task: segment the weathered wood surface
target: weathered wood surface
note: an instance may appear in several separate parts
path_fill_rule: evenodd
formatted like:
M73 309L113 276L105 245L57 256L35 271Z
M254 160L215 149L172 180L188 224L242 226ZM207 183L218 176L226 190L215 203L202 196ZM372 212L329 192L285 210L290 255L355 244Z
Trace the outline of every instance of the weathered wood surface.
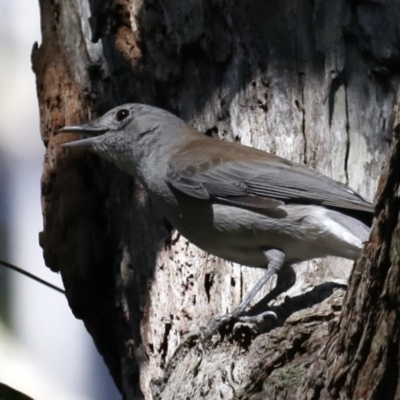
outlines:
M391 137L392 110L399 81L399 1L354 2L339 0L332 2L301 0L296 2L212 0L123 0L62 2L41 0L42 43L33 49L32 60L37 82L43 140L47 147L42 184L44 224L41 241L47 266L62 274L72 312L84 321L117 384L128 399L151 398L151 391L177 392L171 377L177 377L176 388L184 381L189 385L191 374L179 375L170 369L168 384L163 384L167 366L185 333L208 324L216 317L233 308L263 272L230 264L203 253L177 234L153 209L141 187L132 179L91 154L66 152L57 147L69 137L55 134L59 127L93 118L115 105L133 101L152 104L168 109L208 134L254 146L308 165L351 186L371 201ZM326 260L299 265L297 284L287 295L297 296L318 284L317 292L303 306L309 306L325 298L327 280L343 281L351 264L342 260ZM301 329L323 338L329 334L325 325L337 319L337 298L304 313L314 313L306 322L294 316L283 327L269 333L272 343L291 341L278 336L290 330L294 338ZM234 362L238 353L250 362L258 343L268 339L258 338L245 349L225 341L207 354L217 358L224 345ZM304 345L311 358L315 351L311 343ZM276 398L282 397L277 389Z
M318 305L295 312L294 301L289 299L283 307L290 315L283 326L252 339L243 328L234 337L220 341L215 336L213 341L202 344L201 334L192 333L177 350L162 380L152 383L153 397L159 399L185 399L189 398L226 399L297 399L314 398L320 390L317 381L323 373L320 369L320 356L326 352L329 335L339 318L344 290L337 288L330 297ZM318 292L320 297L322 292L331 293L333 288L326 284L325 287L294 299L299 303L304 305L314 301ZM308 389L309 393L305 396L304 385L310 383L309 379L314 380Z

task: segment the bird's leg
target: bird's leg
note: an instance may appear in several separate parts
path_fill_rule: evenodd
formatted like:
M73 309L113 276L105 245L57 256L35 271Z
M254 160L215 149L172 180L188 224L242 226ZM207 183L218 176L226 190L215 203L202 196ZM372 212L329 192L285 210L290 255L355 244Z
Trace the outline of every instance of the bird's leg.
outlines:
M242 315L249 304L265 284L274 274L279 273L280 269L284 265L285 255L281 250L272 249L264 252L268 263L268 269L264 275L257 283L253 289L249 292L245 298L235 310L227 314L220 318L215 321L207 332L207 336L211 336L214 332L223 326L237 319ZM276 317L275 313L268 311L264 315L268 313Z
M245 314L251 316L257 315L264 312L266 308L270 301L278 297L280 294L285 292L293 286L296 280L296 274L291 264L285 263L277 273L277 279L276 286L265 296Z

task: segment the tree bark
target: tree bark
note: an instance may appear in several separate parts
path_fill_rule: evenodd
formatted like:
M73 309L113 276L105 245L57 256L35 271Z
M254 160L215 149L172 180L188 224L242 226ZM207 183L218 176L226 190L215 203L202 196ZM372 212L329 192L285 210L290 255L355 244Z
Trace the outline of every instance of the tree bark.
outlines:
M207 134L260 148L308 165L329 176L346 183L371 200L392 138L393 112L399 81L399 42L400 0L350 1L337 0L333 2L302 0L294 2L250 0L123 0L62 2L41 0L42 44L33 46L32 61L37 80L42 138L47 148L42 183L44 230L40 236L46 263L52 270L61 272L72 312L84 322L125 399L234 398L379 398L398 399L397 277L398 154L396 138L379 190L376 220L369 243L353 272L341 317L340 312L344 292L338 284L325 282L345 279L350 263L331 259L298 265L296 286L274 305L279 316L278 327L255 338L244 327L238 332L202 345L199 329L236 306L263 272L234 265L201 252L173 230L151 205L142 187L130 177L88 152L67 152L58 146L70 137L56 134L59 127L93 118L119 104L138 101L168 109Z

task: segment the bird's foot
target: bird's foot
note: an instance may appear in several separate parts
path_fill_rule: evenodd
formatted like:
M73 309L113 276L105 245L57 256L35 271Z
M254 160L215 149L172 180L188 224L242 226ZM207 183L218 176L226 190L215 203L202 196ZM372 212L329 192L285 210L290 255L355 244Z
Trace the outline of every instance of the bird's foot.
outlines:
M259 314L250 316L243 316L239 318L237 323L234 324L233 328L233 332L234 336L238 338L247 336L249 334L253 336L256 336L267 331L273 327L275 327L278 320L276 313L272 311L265 311Z
M218 332L222 334L232 331L235 336L239 334L244 330L249 331L256 335L265 331L267 327L271 327L271 322L276 324L277 316L274 311L265 311L257 315L243 315L243 311L239 310L235 310L219 318L212 324L210 328L205 331L203 341L211 338L214 334Z

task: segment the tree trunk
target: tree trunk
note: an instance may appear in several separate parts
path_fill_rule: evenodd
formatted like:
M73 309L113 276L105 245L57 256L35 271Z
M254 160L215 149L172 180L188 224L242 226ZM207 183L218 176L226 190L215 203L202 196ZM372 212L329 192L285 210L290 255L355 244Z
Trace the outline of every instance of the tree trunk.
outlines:
M396 140L380 186L377 207L378 218L363 256L356 264L341 317L340 313L344 290L331 282L346 277L350 262L332 259L302 264L297 269L297 281L286 299L275 304L280 326L255 338L243 328L238 335L230 335L201 345L199 329L236 306L263 272L232 264L206 254L187 242L154 210L140 184L90 152L71 153L59 147L69 136L56 134L59 127L97 117L111 107L128 102L143 102L170 110L206 134L260 148L310 166L348 185L371 200L392 136L393 108L399 83L399 55L400 1L322 1L300 0L293 2L253 0L123 0L62 2L41 0L42 44L33 48L32 60L37 79L42 137L47 148L42 183L44 230L40 236L47 266L62 274L70 307L76 317L82 319L125 399L236 398L294 398L397 398L398 367L397 304L398 236L398 152Z

